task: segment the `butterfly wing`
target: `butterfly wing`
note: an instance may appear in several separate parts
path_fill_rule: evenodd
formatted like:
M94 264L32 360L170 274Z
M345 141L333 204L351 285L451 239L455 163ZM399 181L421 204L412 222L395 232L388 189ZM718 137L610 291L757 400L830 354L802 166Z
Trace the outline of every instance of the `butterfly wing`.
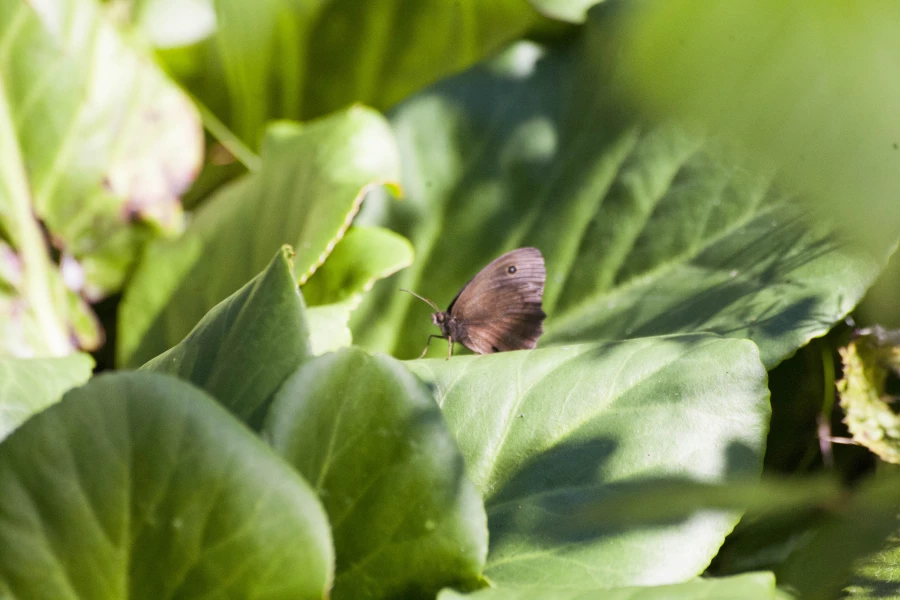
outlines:
M542 309L542 299L546 277L544 261L540 251L535 248L525 247L506 253L485 266L460 292L447 310L460 326L462 334L457 340L475 352L482 354L503 351L534 348L539 337L543 333L542 322L546 316Z

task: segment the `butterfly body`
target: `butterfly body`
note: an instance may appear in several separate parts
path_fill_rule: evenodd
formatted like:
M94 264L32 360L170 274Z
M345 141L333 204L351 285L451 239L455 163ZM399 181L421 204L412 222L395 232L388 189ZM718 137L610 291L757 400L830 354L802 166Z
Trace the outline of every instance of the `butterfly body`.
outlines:
M450 345L447 355L452 354L452 344L457 341L478 354L534 348L543 331L542 322L546 316L542 309L542 299L546 274L543 257L538 249L526 247L513 250L492 261L461 289L446 311L438 310L431 315L432 322L442 330L439 337L447 339Z

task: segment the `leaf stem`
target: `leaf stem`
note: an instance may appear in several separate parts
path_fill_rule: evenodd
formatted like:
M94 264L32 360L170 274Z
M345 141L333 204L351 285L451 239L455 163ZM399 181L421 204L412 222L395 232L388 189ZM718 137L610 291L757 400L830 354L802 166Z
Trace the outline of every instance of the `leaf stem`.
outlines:
M183 88L181 89L191 98L201 115L205 127L227 150L251 172L258 171L261 165L260 157L246 145L207 107L195 96Z
M3 78L0 78L0 155L3 159L0 163L0 214L12 245L19 252L23 266L23 295L34 318L44 346L38 353L48 353L53 356L67 355L73 350L65 320L56 310L51 282L53 268L44 237L33 209L26 172L16 138L14 125Z

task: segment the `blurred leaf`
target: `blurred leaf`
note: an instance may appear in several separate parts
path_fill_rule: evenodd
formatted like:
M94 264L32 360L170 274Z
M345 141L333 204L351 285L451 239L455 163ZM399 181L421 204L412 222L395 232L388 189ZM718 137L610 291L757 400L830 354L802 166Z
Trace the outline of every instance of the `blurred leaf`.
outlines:
M887 331L877 328L862 334L840 350L843 363L844 378L836 383L840 396L840 404L845 414L844 419L855 441L863 445L887 462L896 464L900 462L900 418L892 405L896 403L896 398L888 394L886 387L888 376L900 371L900 331Z
M568 528L573 514L592 506L621 486L645 477L682 476L708 482L722 482L759 476L769 415L765 370L752 343L706 336L675 336L601 344L589 344L441 360L412 361L405 363L431 386L465 457L469 475L485 496L492 542L485 575L499 583L585 589L680 582L701 574L738 518L734 512L705 512L687 518L646 527L623 519L599 528Z
M808 2L800 0L740 0L718 3L691 0L631 3L632 11L622 10L615 41L622 57L621 73L640 102L660 115L687 117L712 131L731 137L758 159L776 165L784 177L813 197L812 209L834 216L852 240L869 244L875 253L896 239L900 218L895 192L900 186L900 112L900 71L894 61L900 36L900 5L890 0L871 0L867 2Z
M80 282L66 282L93 301L119 289L142 244L148 239L181 231L181 211L178 196L193 181L202 159L203 141L199 118L193 106L150 60L134 52L120 37L93 0L3 0L0 13L0 105L0 118L8 123L0 128L5 133L6 203L28 204L48 229L55 248L79 262L83 271ZM13 247L32 243L13 234ZM3 227L22 228L25 224L8 225Z
M0 421L0 441L34 414L59 401L67 390L82 384L90 378L94 361L87 354L74 354L66 357L42 359L0 359Z
M333 598L432 598L443 585L478 587L487 549L487 529L483 503L471 482L465 477L463 459L429 391L393 359L381 356L370 357L358 349L349 349L315 359L302 367L282 386L264 429L273 446L314 485L333 525L337 562Z
M10 598L109 598L156 599L169 597L317 599L325 597L332 581L334 558L326 516L309 486L268 448L201 391L173 378L145 372L100 376L25 423L0 446L0 575Z
M271 127L263 149L261 170L240 179L221 190L198 210L186 233L179 240L150 245L125 293L119 317L118 361L122 365L137 366L180 341L210 309L263 270L273 254L286 242L295 248L295 272L301 285L324 261L346 231L369 189L396 181L400 169L393 138L381 115L360 106L308 125L281 123Z
M583 591L579 590L561 590L557 588L499 588L482 590L473 594L461 594L452 590L444 590L438 595L439 600L593 600L601 597L605 600L744 600L788 600L793 597L775 588L775 577L770 573L749 573L740 576L718 579L699 579L685 583L655 587L637 587Z
M139 5L136 24L158 48L170 48L159 53L172 72L223 122L247 144L256 148L268 119L281 118L304 120L323 115L358 102L383 109L430 83L477 62L520 36L540 18L527 0L398 0L360 3L356 0L265 0L250 7L239 0L193 2L190 11L200 16L189 25L177 18L159 19L172 0L143 0ZM192 45L175 47L201 37L209 30L212 34ZM583 5L573 0L549 0L553 3Z
M604 0L529 0L534 7L543 14L549 17L575 23L581 23L585 21L588 9L592 6Z
M756 174L730 162L728 148L673 125L633 122L627 109L614 102L616 94L603 70L615 67L616 56L603 46L604 27L595 22L583 46L551 53L525 42L489 63L429 89L399 106L391 118L404 162L405 201L389 207L368 203L360 222L387 225L411 239L418 262L371 294L351 322L356 343L401 357L415 357L433 328L426 305L394 290L408 287L446 307L462 285L494 257L517 246L537 246L545 256L548 274L544 302L548 318L540 345L706 331L756 341L767 368L775 365L813 337L821 335L855 306L883 263L888 247L877 257L836 239L831 226L811 222L768 174Z
M175 375L204 389L253 429L259 429L277 390L290 373L312 356L303 298L298 292L291 265L289 248L282 248L264 271L210 311L181 343L145 364L141 369Z
M877 477L863 485L857 492L838 505L838 509L807 543L775 571L780 583L793 587L804 600L828 600L839 596L853 573L856 561L882 548L897 531L898 523L897 513L900 506L900 477L894 472L886 476ZM879 588L896 580L896 567L889 573L879 572ZM884 598L891 596L877 595L861 597ZM856 570L858 586L862 572Z

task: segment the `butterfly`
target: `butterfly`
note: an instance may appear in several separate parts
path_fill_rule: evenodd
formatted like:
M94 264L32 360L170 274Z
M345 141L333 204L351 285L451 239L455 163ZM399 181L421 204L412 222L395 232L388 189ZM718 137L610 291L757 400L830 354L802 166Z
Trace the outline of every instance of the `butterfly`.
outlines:
M541 251L532 247L524 247L506 253L487 265L461 289L446 311L441 311L434 302L408 290L404 290L430 305L436 312L431 315L432 322L441 329L441 334L430 335L420 358L424 357L432 338L448 339L448 360L452 355L453 343L458 342L478 354L534 348L543 330L542 323L546 316L541 306L546 276L544 261Z

